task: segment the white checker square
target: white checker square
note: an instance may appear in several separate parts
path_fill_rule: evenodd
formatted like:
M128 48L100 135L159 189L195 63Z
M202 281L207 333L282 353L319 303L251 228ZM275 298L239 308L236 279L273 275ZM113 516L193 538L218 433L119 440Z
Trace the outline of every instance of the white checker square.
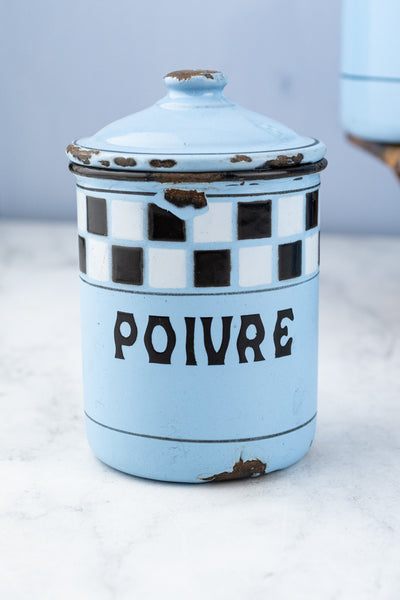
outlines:
M78 229L81 230L86 231L87 227L86 206L86 196L81 190L77 189L77 221Z
M143 230L144 212L143 203L139 202L134 202L123 200L113 200L111 203L111 235L116 238L135 241L143 240Z
M305 273L308 274L312 273L318 269L319 240L319 234L317 233L306 238L305 243Z
M193 230L194 242L227 242L232 241L232 204L224 202L220 203L215 202L208 205L208 210L205 214L197 216L193 220Z
M239 285L243 287L255 286L265 284L271 283L272 279L272 246L268 245L269 246L263 246L245 247L239 248Z
M186 288L186 250L178 249L149 248L149 286L156 288Z
M300 195L286 196L279 198L278 211L278 236L283 237L301 233L304 229L304 214L303 209L304 201L304 197L301 193Z
M110 268L109 251L109 245L107 242L101 241L91 238L86 238L86 251L87 271L87 275L92 278L99 281L108 281L109 279Z

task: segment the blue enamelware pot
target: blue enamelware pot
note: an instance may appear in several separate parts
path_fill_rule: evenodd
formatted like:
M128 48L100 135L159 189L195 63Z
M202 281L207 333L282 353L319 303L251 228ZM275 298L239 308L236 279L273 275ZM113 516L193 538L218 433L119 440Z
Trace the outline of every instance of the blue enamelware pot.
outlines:
M343 128L350 134L365 139L390 143L400 143L400 37L399 33L400 15L400 0L343 0L342 61L341 106Z
M96 456L109 465L128 473L161 480L198 483L259 475L288 466L303 457L312 443L316 419L319 243L319 172L326 166L324 145L315 139L301 137L279 123L242 108L224 96L225 77L217 71L177 71L164 77L169 93L154 106L109 125L94 136L76 141L67 148L77 185L85 414L89 442Z

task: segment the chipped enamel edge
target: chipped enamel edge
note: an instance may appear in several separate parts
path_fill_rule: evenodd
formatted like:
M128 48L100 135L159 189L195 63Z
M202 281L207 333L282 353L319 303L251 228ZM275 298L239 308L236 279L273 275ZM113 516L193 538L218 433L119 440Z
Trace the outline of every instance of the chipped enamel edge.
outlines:
M252 153L247 152L210 154L145 154L125 152L114 152L80 146L77 140L67 147L67 155L72 162L79 165L115 170L128 171L199 172L234 171L288 167L292 167L303 164L316 162L325 156L326 146L316 138L309 138L313 140L310 145L286 149L272 150ZM302 150L307 151L305 156Z

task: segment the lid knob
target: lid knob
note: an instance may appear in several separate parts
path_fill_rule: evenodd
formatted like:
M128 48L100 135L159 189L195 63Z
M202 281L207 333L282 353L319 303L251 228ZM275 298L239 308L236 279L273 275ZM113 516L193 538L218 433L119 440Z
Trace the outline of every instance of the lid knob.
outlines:
M206 93L221 92L228 80L225 77L220 71L203 69L199 70L181 70L171 72L164 76L164 81L169 89L186 94L195 93Z

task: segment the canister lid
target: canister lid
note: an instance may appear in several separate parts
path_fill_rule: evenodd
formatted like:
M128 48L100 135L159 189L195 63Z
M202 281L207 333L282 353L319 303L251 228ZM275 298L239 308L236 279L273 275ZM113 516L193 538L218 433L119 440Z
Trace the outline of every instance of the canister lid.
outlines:
M72 162L92 167L134 171L151 171L200 172L285 168L319 161L325 154L325 145L314 138L302 137L287 127L263 115L247 110L225 97L223 90L227 82L222 72L210 70L183 70L170 73L163 78L168 89L167 95L150 107L107 125L93 136L79 139L68 146L67 153Z

